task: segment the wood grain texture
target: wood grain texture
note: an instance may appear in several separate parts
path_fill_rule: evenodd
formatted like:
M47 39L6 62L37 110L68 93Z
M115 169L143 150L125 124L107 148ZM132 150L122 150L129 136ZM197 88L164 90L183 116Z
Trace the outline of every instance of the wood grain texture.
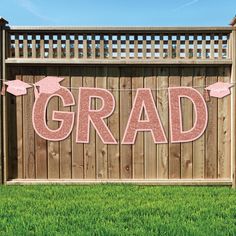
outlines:
M72 151L71 134L70 136L63 140L59 142L60 150L60 178L64 179L65 178L71 178L72 168ZM65 78L64 79L60 84L65 87L70 87L70 68L68 67L60 67L59 70L59 77ZM62 111L70 112L71 108L72 107L64 107L61 99L59 99L59 110Z
M102 143L92 124L91 127L89 144L77 144L75 140L76 122L70 137L60 142L52 142L43 140L35 134L31 124L32 106L34 99L33 89L29 90L28 96L16 97L15 104L10 99L8 106L13 105L9 111L13 115L15 106L15 117L8 117L12 122L16 122L16 133L15 139L17 151L16 155L17 165L14 164L14 158L9 158L8 177L22 179L77 180L101 180L105 181L122 180L135 180L139 181L146 180L167 180L171 181L183 179L182 181L191 179L196 180L221 180L230 179L231 173L231 105L231 96L220 99L211 98L207 103L209 114L209 121L205 133L198 139L191 143L173 144L154 144L150 132L138 132L135 145L124 145L120 144L126 127L137 88L147 87L151 88L158 112L168 139L169 132L168 90L165 89L169 86L193 86L203 94L204 86L219 81L226 82L230 80L229 67L223 66L219 68L215 67L163 67L139 67L129 66L125 67L113 66L106 66L96 67L89 66L85 67L52 67L24 68L10 72L18 79L31 83L40 80L44 75L61 76L66 79L61 84L67 87L73 87L71 90L77 104L68 108L63 107L58 98L52 98L49 103L47 111L47 123L50 128L54 129L58 128L58 122L52 121L52 110L64 110L73 111L77 117L79 87L93 87L108 88L114 96L116 103L116 107L113 113L106 121L109 128L119 144L115 145L106 145ZM186 99L182 99L183 122L184 129L190 129L195 119L192 104ZM91 107L98 109L102 102L94 99ZM9 137L9 148L14 144L14 140ZM14 153L13 148L8 154Z
M132 153L133 159L132 157L133 162L132 164L133 166L133 178L136 179L143 179L144 177L145 170L144 165L144 133L142 132L138 132L134 145L132 145ZM143 72L143 68L132 68L132 100L133 102L136 94L136 89L145 87L144 86Z
M16 126L17 152L17 178L24 178L24 162L23 157L24 159L23 146L23 98L22 96L18 96L17 98L16 96L16 120L17 126ZM20 73L17 76L16 74L16 79L21 80L22 80L22 77Z
M29 88L27 95L23 96L23 139L24 165L24 169L25 169L24 173L24 177L28 179L32 179L36 177L36 173L35 166L36 168L35 157L35 143L34 132L32 122L32 115L31 117L34 100L34 94L32 89L30 90ZM23 77L23 81L27 83L34 83L34 76L32 75L24 75ZM29 69L29 74L33 74L32 73Z
M75 122L74 127L72 131L72 178L75 179L83 179L84 177L84 144L80 144L76 143L76 127L78 103L78 98L79 92L78 88L83 86L83 82L82 78L83 70L84 69L76 67L74 68L75 67L71 68L71 87L72 87L71 91L74 97L75 101L75 105L71 107L71 111L75 112Z
M181 144L177 143L170 143L169 146L169 178L172 179L180 178L181 176ZM181 80L181 70L177 67L171 67L169 71L169 87L173 87L180 86Z
M189 142L185 143L181 143L181 178L192 178L192 165L193 161L192 159L193 155L193 151L192 142ZM182 118L182 126L184 131L186 131L190 130L193 126L193 106L192 102L188 99L184 98L182 98L181 104L181 108L183 113ZM192 78L193 73L191 68L184 68L182 69L181 82L181 86L192 87L192 86L193 76Z
M127 124L131 109L132 99L132 91L130 90L132 87L131 79L130 74L128 68L125 67L120 69L121 70L120 79L120 90L121 88L120 95L120 99L119 103L120 109L120 131L122 138ZM132 146L130 145L122 145L120 146L121 166L121 178L128 178L128 179L132 177ZM127 77L127 73L129 74Z
M48 169L47 164L48 166L47 151L47 141L40 137L39 135L35 133L35 149L36 167L36 178L40 179L44 179L48 177ZM45 68L40 68L37 72L38 76L37 74L34 79L35 83L45 77L46 73L47 72L43 69Z
M108 75L107 82L107 87L114 97L116 102L116 106L114 111L112 115L108 120L108 126L115 138L117 142L120 142L120 108L119 104L120 94L118 90L120 86L119 78L120 74L120 71L118 67L108 67L108 72L107 70ZM108 145L108 178L112 179L116 179L120 178L120 144L118 145Z
M96 175L96 136L95 129L91 123L90 126L90 131L89 136L90 134L89 143L84 144L84 160L85 172L84 174L86 179L95 179ZM95 78L96 68L94 67L86 67L85 69L84 67L83 86L86 87L94 87L95 85ZM95 109L95 103L94 98L91 103L91 108L94 109Z
M60 178L60 157L59 146L59 142L47 141L48 162L48 177L49 179ZM59 101L58 97L53 97L49 102L47 109L47 122L48 126L52 129L57 129L59 126L58 122L52 120L52 113L54 110L58 110L59 106ZM47 76L58 76L58 68L56 67L47 67Z
M168 67L160 68L158 66L157 71L157 85L156 83L157 91L157 107L159 114L167 139L168 140L169 121L168 98L168 90L163 88L168 88L169 84L168 78L169 74L169 69ZM157 175L159 179L168 179L169 169L168 171L169 159L169 145L168 143L166 144L158 144L157 147L157 165L158 169L157 171Z
M206 147L205 171L205 177L208 178L213 178L211 179L217 178L218 166L217 168L218 160L217 162L218 155L217 134L217 125L218 119L217 121L218 107L218 102L217 98L211 97L209 102L207 102L208 112L208 124L205 135L206 135L206 139L205 143ZM217 82L217 71L216 73L217 68L210 67L206 69L206 84L207 86L213 84Z
M145 178L152 179L158 178L157 177L157 156L156 152L157 152L156 148L156 144L154 142L151 132L145 132L144 136L145 142L144 140L145 148ZM149 88L151 89L155 88L152 91L152 95L155 102L156 104L156 89L155 91L156 85L156 68L145 68L144 71L144 84L145 88ZM144 115L144 119L148 119L145 113Z
M230 107L231 100L231 96L227 96L221 99L218 99L218 178L230 178L231 174L231 151L229 147L231 144L231 125L230 121L231 117L231 105ZM218 82L230 82L230 73L229 68L220 67L219 70Z
M193 142L193 176L194 180L196 178L203 179L204 177L204 173L205 165L204 167L205 161L205 132L203 135ZM205 81L205 74L206 68L198 67L194 69L193 87L197 87L199 88L195 88L202 94L204 93ZM195 120L195 115L193 115L193 120Z
M16 98L14 95L10 94L6 94L6 103L7 103L6 107L7 117L6 115L7 121L7 125L6 129L8 134L7 136L8 142L8 152L7 165L7 169L6 167L8 179L13 179L17 177L17 139L15 134L17 127L16 112ZM16 78L16 74L18 74L17 68L14 69L7 73L10 80L15 80Z
M96 133L96 174L97 174L96 178L101 179L106 179L108 176L108 160L107 151L108 145L104 144L103 143L97 132ZM101 88L106 89L107 85L107 67L97 67L96 70L96 82L95 80L96 86L97 88ZM99 99L97 99L96 104L96 110L100 109L102 105L102 101ZM107 120L109 119L106 119L106 123L107 125Z

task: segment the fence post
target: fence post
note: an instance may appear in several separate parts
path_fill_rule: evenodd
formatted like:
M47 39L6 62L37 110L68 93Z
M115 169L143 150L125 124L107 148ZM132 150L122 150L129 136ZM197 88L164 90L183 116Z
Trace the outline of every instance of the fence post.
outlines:
M236 125L235 127L236 121L236 114L235 110L236 102L236 89L235 86L232 90L231 110L232 111L231 124L231 154L232 162L231 160L232 166L232 187L235 188L236 188L236 146L235 139ZM236 80L236 17L234 17L230 23L230 24L233 28L232 31L230 38L230 47L232 63L231 74L231 82L235 84Z
M5 45L5 32L6 26L8 23L4 18L0 17L0 88L2 88L2 83L5 76ZM0 183L1 185L4 181L4 165L3 158L4 160L3 149L4 144L3 139L3 100L1 94L0 96Z

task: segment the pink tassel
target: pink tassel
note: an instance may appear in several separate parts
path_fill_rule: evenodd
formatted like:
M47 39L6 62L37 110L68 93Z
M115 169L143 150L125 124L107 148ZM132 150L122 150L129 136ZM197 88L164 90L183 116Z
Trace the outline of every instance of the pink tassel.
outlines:
M206 102L210 101L209 91L208 90L204 90L203 95L204 98Z
M6 86L4 85L2 86L1 95L4 96L5 96L6 90Z
M34 83L33 87L34 85L34 90L35 98L36 100L39 96L39 93L36 85Z

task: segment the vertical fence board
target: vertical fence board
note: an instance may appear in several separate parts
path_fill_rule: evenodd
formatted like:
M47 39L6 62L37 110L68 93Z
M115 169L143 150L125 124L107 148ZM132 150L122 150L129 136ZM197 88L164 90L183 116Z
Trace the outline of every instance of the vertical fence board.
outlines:
M90 126L90 136L89 143L84 144L84 152L85 178L90 179L95 179L96 173L96 155L95 151L96 147L96 140L95 129L91 123ZM83 69L85 71L83 79L83 86L86 87L94 87L95 85L95 68L93 67L87 67ZM95 109L95 104L94 99L91 104L91 108L94 109Z
M192 142L187 142L189 143L181 143L181 178L185 178L189 179L192 178L192 150L193 152L192 146ZM184 131L190 130L193 126L193 121L192 117L193 113L193 107L192 103L189 99L183 98L181 102L181 108L183 113L182 118L182 126ZM182 68L181 86L192 87L192 79L193 81L192 74L192 68Z
M122 138L124 133L131 109L132 97L132 91L129 89L132 89L131 79L129 75L127 77L128 69L124 67L125 68L121 68L120 87L121 91L120 92L120 105L119 103L120 109L120 131ZM131 145L122 145L120 146L121 166L121 178L127 179L131 178L132 174L132 150Z
M180 167L181 161L181 151L180 144L178 143L170 143L169 146L169 178L172 179L179 179L181 176L181 165ZM181 86L180 85L180 69L176 67L172 67L170 68L169 79L169 87Z
M132 145L133 167L133 178L136 179L143 179L144 177L144 133L142 132L138 132L136 138L134 145ZM143 88L144 84L142 73L143 73L143 69L141 67L140 69L136 68L132 68L132 76L133 74L132 81L132 99L134 102L134 98L136 94L136 89L141 88Z
M96 133L96 165L97 169L96 171L98 180L99 179L106 179L108 175L108 171L107 168L108 168L107 164L108 160L107 153L107 146L109 145L103 144L103 143L97 132ZM97 67L96 70L96 87L106 89L107 83L107 67ZM97 110L101 108L102 104L101 100L97 100L96 103L96 108ZM107 124L107 120L106 118L106 122Z
M229 147L231 143L231 125L230 121L231 117L231 105L230 107L231 100L231 96L226 96L226 97L219 99L218 100L218 178L230 178L231 174L230 166L231 164L231 157L230 159L231 151ZM229 68L220 67L219 70L220 72L218 77L218 81L221 82L230 82L229 72Z
M51 33L49 36L49 46L48 51L49 49L48 56L49 58L53 58L54 57L53 54L53 36Z
M79 92L78 88L83 86L82 80L82 76L83 72L81 68L76 67L74 68L75 67L71 68L71 85L72 89L71 90L75 100L75 104L76 105L72 106L71 111L75 112L75 122L74 127L72 131L72 178L75 179L83 179L84 177L84 144L82 144L76 143L76 123L77 119L78 99Z
M167 89L169 85L168 77L169 75L169 68L167 67L159 68L158 66L157 71L157 76L158 74L157 81L157 106L160 118L162 122L163 128L165 132L168 141L169 118L168 103L168 91ZM157 159L158 165L157 163L158 168L157 175L159 179L168 179L168 175L169 171L168 172L169 156L169 145L168 143L166 144L158 144L157 147Z
M15 36L15 57L18 58L20 57L19 48L19 36L17 33Z
M24 159L23 146L23 97L21 96L17 96L16 99L16 120L17 124L16 128L17 142L17 178L21 178L20 179L24 178L24 162L23 157ZM22 75L21 77L20 71L18 75L16 75L16 79L21 80L22 80Z
M71 141L71 134L70 136L63 140L59 142L60 150L60 178L64 179L68 179L72 177L71 175L72 171L71 169L72 167L72 163L71 165L72 160L71 156L72 150L71 151L72 146ZM68 67L60 67L59 76L64 78L64 79L60 84L65 87L70 87L70 68ZM62 111L70 112L71 107L64 107L61 99L59 99L59 110Z
M119 104L120 94L118 90L119 88L119 80L120 72L118 67L108 67L107 87L113 95L115 99L116 103L116 106L114 111L112 115L108 120L108 126L115 138L117 142L120 142L120 111ZM118 145L114 144L116 145L108 145L108 178L113 179L118 179L120 176L120 152L119 143Z
M207 102L208 110L208 125L206 131L206 145L206 150L205 169L205 177L208 178L217 178L217 152L218 154L217 142L217 98L211 97L209 102ZM206 86L213 84L217 82L216 69L216 68L211 67L206 69Z
M33 90L29 89L27 94L23 98L23 141L24 165L25 170L24 177L30 179L36 178L35 173L35 145L34 132L32 122L32 116L31 118L33 104L34 102L34 97ZM34 83L34 76L30 75L24 75L23 77L23 81L27 83ZM33 73L30 71L26 71L30 74Z
M47 169L47 161L48 163L47 156L47 142L37 134L35 132L35 149L36 167L36 178L39 179L46 179L47 177L48 172ZM35 83L45 77L46 72L43 68L39 68L38 73L40 75L35 76L35 80L34 78Z
M6 171L7 169L7 179L12 179L16 178L17 174L17 141L16 137L15 132L17 128L16 111L16 98L14 95L10 94L6 94L7 110L7 119L8 147L8 151L7 166ZM18 74L17 68L11 69L13 70L8 71L8 80L12 80L16 79L16 74Z
M203 135L193 142L193 178L203 179L204 177L204 173L205 153L205 132ZM193 86L202 94L204 93L205 79L205 68L198 67L194 69L194 71ZM194 121L195 120L195 116L193 116Z
M34 34L32 34L32 58L36 58L36 35Z
M236 138L235 140L236 124L236 114L235 110L236 100L236 90L235 85L231 90L231 107L232 111L231 120L231 130L232 128L231 137L231 164L232 165L231 167L232 172L231 174L232 182L232 186L235 190L236 186L236 149L235 144ZM236 40L236 29L234 26L234 28L230 35L230 41L228 41L228 52L232 61L231 73L231 77L230 81L236 85L236 48L235 44Z
M59 157L60 159L59 152L59 142L47 141L48 162L48 178L50 179L54 179L54 178L58 179L60 176L59 170L60 168L60 162ZM48 126L52 129L57 129L59 124L55 121L52 121L52 113L54 110L58 110L59 106L59 101L58 97L52 97L54 98L50 99L47 109L47 120ZM47 76L58 76L58 68L56 67L47 67Z
M145 132L144 137L145 141L145 171L146 175L145 177L149 179L153 179L157 178L157 164L156 145L152 137L151 132ZM155 89L156 87L156 68L145 68L144 71L144 82L145 88ZM155 102L156 102L156 91L152 90L152 95ZM147 119L147 116L144 115L145 118L143 119Z

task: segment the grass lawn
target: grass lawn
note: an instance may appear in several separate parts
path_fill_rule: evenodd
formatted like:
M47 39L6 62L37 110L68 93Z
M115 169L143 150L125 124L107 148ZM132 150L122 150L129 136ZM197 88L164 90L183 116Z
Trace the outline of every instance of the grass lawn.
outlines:
M0 186L0 235L116 235L236 235L236 191L227 187L165 187L145 186L123 185L112 185L100 184L102 185L82 186L60 186L56 185L22 186Z

